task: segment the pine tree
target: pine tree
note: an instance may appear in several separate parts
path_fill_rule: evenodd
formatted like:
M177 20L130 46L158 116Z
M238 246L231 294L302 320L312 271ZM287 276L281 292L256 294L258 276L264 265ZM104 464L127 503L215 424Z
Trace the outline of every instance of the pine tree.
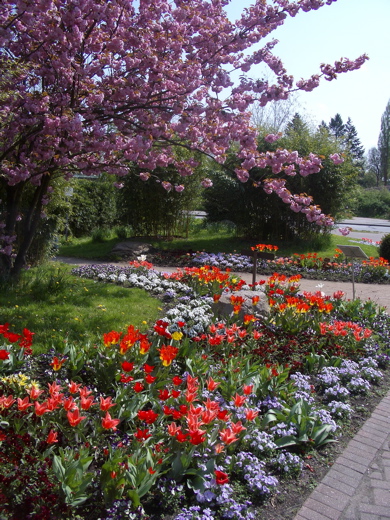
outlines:
M347 122L344 126L344 132L343 141L345 146L347 150L350 154L352 158L353 162L359 169L360 175L364 175L365 155L365 150L361 143L359 138L355 127L352 123L351 119L348 118Z
M345 126L342 119L340 114L338 112L333 119L332 117L329 124L329 129L332 135L333 135L337 138L342 138L345 133Z
M308 129L308 124L307 124L299 113L295 113L292 119L286 126L286 132L285 130L286 135L290 135L293 133L302 134L307 132L309 128Z

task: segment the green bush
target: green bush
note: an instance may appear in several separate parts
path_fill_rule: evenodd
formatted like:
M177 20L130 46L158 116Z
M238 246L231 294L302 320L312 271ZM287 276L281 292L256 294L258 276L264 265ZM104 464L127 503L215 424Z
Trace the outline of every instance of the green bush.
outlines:
M379 249L379 256L390 262L390 234L386 234L382 239Z
M132 236L132 229L130 226L120 225L118 226L116 226L114 231L116 236L119 240L125 240L130 237Z
M237 180L234 174L221 168L209 174L213 182L213 187L205 191L204 196L205 200L204 205L209 221L216 222L226 220L232 221L237 227L237 233L241 236L249 237L261 241L295 240L299 239L312 240L322 233L322 228L308 221L303 213L295 213L275 194L266 194L261 187L264 179L279 178L282 174L274 175L269 168L253 168L250 173L250 181L243 183ZM268 144L263 140L259 140L259 152L278 149L297 150L303 157L311 151L322 157L322 168L320 172L304 177L297 175L287 179L286 188L293 193L305 193L313 197L313 203L319 205L324 214L329 214L336 219L346 215L352 208L356 195L356 181L357 171L348 155L342 164L336 165L328 158L332 153L341 152L338 143L326 132L320 130L314 131L305 125L297 129L292 128L276 144ZM231 171L241 163L233 149L227 162Z
M361 192L358 197L358 202L356 210L356 215L360 217L373 218L385 218L389 217L390 207L390 192L385 188L378 189L366 189Z
M101 227L98 227L92 231L91 238L92 236L92 242L102 243L111 239L113 234L109 229Z
M129 175L121 179L124 186L118 193L118 202L119 218L122 225L131 226L134 236L157 236L170 237L181 234L187 234L190 223L190 217L187 212L196 208L199 197L200 187L200 181L197 173L189 177L181 177L172 165L165 168L156 168L148 181L141 180L139 176L140 171L135 168L131 170ZM184 191L178 192L172 187L176 185L185 185ZM163 186L163 182L171 183L172 189L167 191Z
M71 205L69 216L69 225L70 233L76 237L90 235L97 228L111 229L118 223L117 206L117 197L118 191L113 184L114 178L111 176L103 174L98 178L91 178L73 179L71 185L73 188L73 196L68 198Z

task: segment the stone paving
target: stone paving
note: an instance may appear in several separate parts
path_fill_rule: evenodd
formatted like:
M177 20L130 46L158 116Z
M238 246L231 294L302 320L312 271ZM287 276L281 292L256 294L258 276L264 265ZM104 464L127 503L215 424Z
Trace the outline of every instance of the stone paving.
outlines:
M307 499L293 520L379 520L390 519L390 391L375 409L370 417L336 460L332 467L316 488Z

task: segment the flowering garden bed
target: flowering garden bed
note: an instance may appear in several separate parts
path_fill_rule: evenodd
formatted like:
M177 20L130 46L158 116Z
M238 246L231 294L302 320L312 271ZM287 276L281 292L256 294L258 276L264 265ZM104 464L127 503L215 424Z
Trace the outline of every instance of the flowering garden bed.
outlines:
M215 267L185 268L171 275L156 273L148 262L133 262L129 267L85 266L73 270L76 275L94 279L98 283L116 283L128 287L142 287L164 301L164 313L147 335L130 325L123 331L107 331L99 344L85 344L82 348L66 343L60 351L33 356L33 333L25 329L20 333L7 324L0 325L2 344L0 351L0 466L0 503L4 519L176 519L266 519L269 506L277 502L288 483L309 480L315 462L350 427L362 403L378 393L389 363L389 316L370 302L345 302L340 291L329 298L299 291L299 274L291 277L275 274L255 286L253 305L262 290L266 293L270 307L269 317L260 319L251 313L239 318L240 304L233 291L250 287ZM214 303L223 291L231 292L234 311L225 322L216 317Z
M371 257L367 260L351 262L346 260L340 249L335 249L332 257L322 257L316 253L295 254L290 257L277 257L273 260L257 260L257 271L264 275L272 275L275 271L289 276L300 274L303 278L342 281L351 281L353 269L355 281L362 283L381 283L386 284L390 283L390 265L385 259ZM229 269L239 272L247 272L252 271L253 267L252 259L246 255L218 253L212 254L203 252L191 254L192 265L208 265L217 267L221 269Z
M386 284L390 283L390 264L384 258L370 257L366 260L352 262L344 256L340 249L335 249L332 257L324 257L316 253L294 254L289 257L277 256L278 246L263 244L258 244L251 249L253 250L276 253L273 260L258 258L257 263L257 272L263 275L271 275L276 272L290 276L297 274L306 279L318 279L349 282L352 278L353 269L355 281L361 283L379 283ZM253 272L253 257L246 254L236 253L214 253L177 250L161 250L147 256L155 265L180 267L191 266L206 266L216 267L222 270L229 269L234 272ZM379 245L368 238L355 241L349 241L355 244Z

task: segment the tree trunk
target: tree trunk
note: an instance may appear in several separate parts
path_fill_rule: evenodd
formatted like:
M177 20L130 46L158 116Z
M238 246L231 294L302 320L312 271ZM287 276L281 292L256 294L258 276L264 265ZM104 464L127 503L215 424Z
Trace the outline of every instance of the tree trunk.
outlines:
M12 262L12 257L4 254L0 254L0 268L1 276L6 279L11 278L18 279L22 270L26 265L26 256L32 243L41 217L42 201L50 181L50 175L44 175L40 185L36 187L31 204L22 221L21 239L14 262ZM23 190L27 185L20 183L15 187L11 186L7 186L7 205L6 226L4 230L5 235L11 236L16 233L18 215L22 213L21 205Z

